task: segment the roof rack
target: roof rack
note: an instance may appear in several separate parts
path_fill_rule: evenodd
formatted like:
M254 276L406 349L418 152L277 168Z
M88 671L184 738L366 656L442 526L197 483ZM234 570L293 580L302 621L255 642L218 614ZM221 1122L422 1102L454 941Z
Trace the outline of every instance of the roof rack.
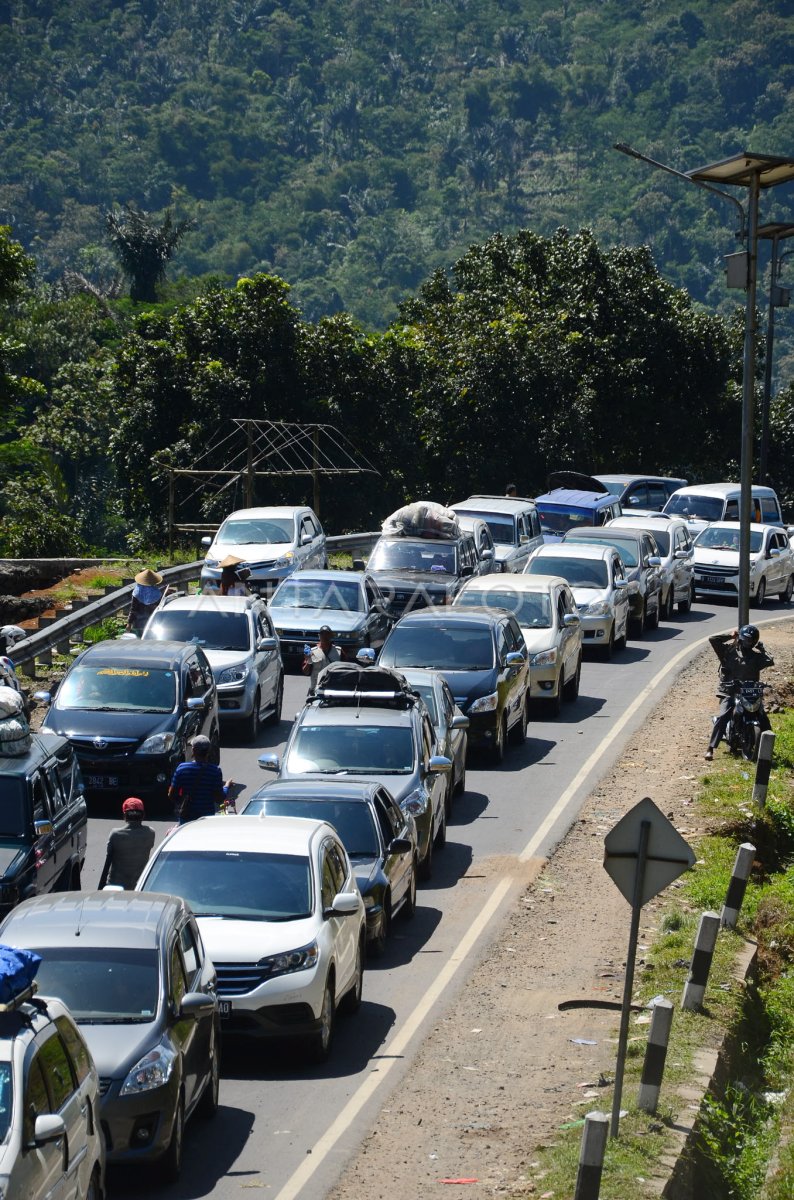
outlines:
M320 673L312 699L323 703L349 706L358 705L379 705L391 708L407 709L416 705L420 698L409 686L402 675L388 668L376 666L361 666L355 663L332 663Z
M34 981L27 987L17 994L9 1001L5 1003L0 1003L0 1014L10 1013L17 1010L30 1001L32 1001L38 989L38 984ZM41 1005L42 1001L36 1001L37 1005Z
M488 494L477 494L469 497L464 501L459 503L465 504L472 500L500 500L535 503L534 498L522 496Z

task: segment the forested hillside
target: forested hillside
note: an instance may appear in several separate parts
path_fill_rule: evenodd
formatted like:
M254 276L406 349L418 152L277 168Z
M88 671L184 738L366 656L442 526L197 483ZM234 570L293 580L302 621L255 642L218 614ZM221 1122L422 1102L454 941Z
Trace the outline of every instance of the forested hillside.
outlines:
M734 249L734 215L704 194L612 151L615 140L626 141L673 165L691 168L748 148L769 153L794 154L794 19L790 0L558 0L348 0L0 0L0 219L35 257L42 277L55 279L67 265L100 282L116 270L104 236L105 210L128 201L155 213L173 205L177 217L195 219L173 268L186 275L276 273L293 285L293 298L309 320L344 309L370 327L384 327L424 278L494 232L526 228L548 237L558 226L591 228L602 245L648 243L664 276L715 308L728 305L720 257ZM791 216L791 188L765 198L764 216Z

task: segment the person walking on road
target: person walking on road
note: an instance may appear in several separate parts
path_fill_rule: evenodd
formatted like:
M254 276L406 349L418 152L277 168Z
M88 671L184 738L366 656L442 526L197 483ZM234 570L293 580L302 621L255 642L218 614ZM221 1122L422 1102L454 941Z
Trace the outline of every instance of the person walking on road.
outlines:
M328 625L321 627L319 631L319 644L313 648L306 647L304 661L302 668L303 674L311 675L309 691L314 693L319 673L330 664L341 660L341 652L332 642L332 631Z
M717 697L721 700L719 713L715 719L707 750L704 756L707 761L711 761L715 750L724 736L733 710L734 686L739 682L758 682L762 670L775 664L759 639L760 635L757 626L747 624L740 629L735 629L729 634L716 634L708 639L720 663ZM771 728L762 705L759 712L759 723L762 731Z
M143 802L138 797L129 797L122 803L122 812L125 822L124 826L112 830L108 840L106 857L98 885L100 890L108 884L119 886L132 891L149 858L155 841L155 830L144 824L145 810Z
M163 595L163 576L149 568L138 573L134 578L134 584L126 627L127 631L141 635L150 617L161 602Z
M181 763L174 772L168 794L169 799L173 804L180 825L207 816L226 810L227 795L232 784L230 779L225 785L220 766L210 762L212 744L206 735L197 735L191 742L192 760Z

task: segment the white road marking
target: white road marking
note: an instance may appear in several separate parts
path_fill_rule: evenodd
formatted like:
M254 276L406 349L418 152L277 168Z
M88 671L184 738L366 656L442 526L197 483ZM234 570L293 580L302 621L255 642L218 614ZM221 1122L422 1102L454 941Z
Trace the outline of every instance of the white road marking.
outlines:
M478 940L498 910L514 881L512 877L504 877L496 885L477 916L430 987L378 1058L378 1072L370 1073L327 1130L313 1146L311 1156L306 1158L275 1196L275 1200L293 1200L314 1175L370 1098L384 1083L411 1040L475 947ZM519 862L525 862L536 856L538 849L558 821L589 774L627 725L638 705L647 700L676 668L707 644L708 635L685 647L667 663L636 697L636 702L619 718L596 750L583 765L519 855ZM757 623L766 625L792 619L790 614Z

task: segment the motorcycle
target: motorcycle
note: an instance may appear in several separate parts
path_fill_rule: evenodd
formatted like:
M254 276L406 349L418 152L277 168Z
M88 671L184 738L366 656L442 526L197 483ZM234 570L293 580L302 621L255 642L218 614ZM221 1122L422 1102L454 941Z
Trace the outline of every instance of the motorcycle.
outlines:
M756 761L761 733L760 713L763 709L763 694L771 685L758 682L740 682L733 687L733 709L726 729L725 740L731 752L742 756L745 760Z

